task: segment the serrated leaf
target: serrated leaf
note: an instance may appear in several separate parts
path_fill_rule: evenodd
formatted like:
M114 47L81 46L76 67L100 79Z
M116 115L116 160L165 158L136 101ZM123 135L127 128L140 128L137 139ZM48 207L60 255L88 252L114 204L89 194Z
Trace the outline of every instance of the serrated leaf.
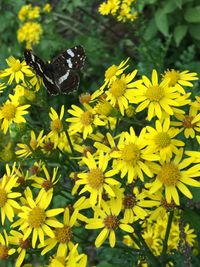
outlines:
M144 32L144 35L143 36L146 41L148 41L153 38L156 34L157 33L157 29L156 24L154 19L152 19L149 23L147 27Z
M200 40L200 34L199 33L200 25L190 25L189 28L189 32L194 39L199 40Z
M168 28L169 28L167 15L163 13L162 9L160 9L156 11L155 15L155 19L156 25L160 32L164 34L166 37L168 34Z
M178 25L180 26L176 26L174 30L174 38L176 45L177 46L178 46L185 36L187 32L188 28L186 25Z
M200 6L195 6L197 7L189 8L185 11L184 17L187 22L194 23L200 23Z

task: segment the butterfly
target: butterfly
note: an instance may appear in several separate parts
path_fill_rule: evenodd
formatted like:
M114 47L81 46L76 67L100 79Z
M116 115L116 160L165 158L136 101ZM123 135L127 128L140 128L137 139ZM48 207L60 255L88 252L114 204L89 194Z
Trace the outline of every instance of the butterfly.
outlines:
M77 89L79 85L79 77L76 71L81 70L83 66L86 57L85 52L82 46L78 45L68 49L63 52L56 57L49 63L44 62L44 61L34 54L33 54L32 50L24 50L24 57L27 64L32 67L36 74L42 77L45 86L48 92L52 95L63 94L67 94Z

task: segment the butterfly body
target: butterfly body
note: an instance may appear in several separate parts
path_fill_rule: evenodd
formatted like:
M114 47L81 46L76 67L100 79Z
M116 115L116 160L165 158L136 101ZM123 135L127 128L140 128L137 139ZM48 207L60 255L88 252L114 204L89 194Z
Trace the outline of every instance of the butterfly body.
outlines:
M69 93L73 91L78 88L79 82L79 77L76 72L82 68L85 60L85 54L84 50L82 46L75 46L75 47L68 49L53 59L50 63L46 63L32 52L31 50L25 50L24 54L25 60L28 65L33 68L37 75L42 77L44 84L48 92L53 95L61 94L65 94Z

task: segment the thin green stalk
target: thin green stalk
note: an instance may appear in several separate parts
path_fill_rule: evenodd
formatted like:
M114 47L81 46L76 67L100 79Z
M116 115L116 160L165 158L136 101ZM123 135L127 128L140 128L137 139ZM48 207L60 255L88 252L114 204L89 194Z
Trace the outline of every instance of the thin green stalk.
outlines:
M169 218L168 217L168 222L165 234L165 237L163 243L163 247L161 255L161 260L163 264L164 264L166 257L167 248L167 244L169 236L172 223L173 217L173 215L174 211L170 211Z
M72 154L74 154L74 150L73 147L69 134L67 130L66 129L66 134L69 145L71 150Z

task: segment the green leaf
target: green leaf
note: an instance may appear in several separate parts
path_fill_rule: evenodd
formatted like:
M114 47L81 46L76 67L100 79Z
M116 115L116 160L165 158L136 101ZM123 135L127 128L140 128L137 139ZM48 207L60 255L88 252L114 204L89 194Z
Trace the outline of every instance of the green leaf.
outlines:
M176 26L174 30L174 37L176 45L177 46L178 46L185 36L187 32L188 28L186 25L178 25L180 26Z
M199 31L200 33L199 28L200 30L200 25L199 24L197 25L190 25L189 28L189 32L194 39L199 40L200 40L200 36Z
M168 0L166 4L163 6L162 11L162 12L166 14L171 13L177 8L175 4L174 5L174 0L168 1L170 0Z
M161 33L163 33L166 37L168 34L168 28L169 28L167 15L163 13L162 9L160 9L156 11L155 16L155 20L157 27Z
M182 8L183 2L183 0L174 0L175 5L180 8Z
M184 209L183 216L184 220L190 224L192 228L193 227L196 231L200 231L200 216L195 212L189 209L185 210Z
M156 35L157 31L157 29L156 24L154 19L152 19L147 26L144 32L144 35L143 36L146 41L150 40L151 39Z
M194 23L199 23L200 21L200 6L195 6L197 7L189 8L187 9L184 15L184 17L187 22Z

